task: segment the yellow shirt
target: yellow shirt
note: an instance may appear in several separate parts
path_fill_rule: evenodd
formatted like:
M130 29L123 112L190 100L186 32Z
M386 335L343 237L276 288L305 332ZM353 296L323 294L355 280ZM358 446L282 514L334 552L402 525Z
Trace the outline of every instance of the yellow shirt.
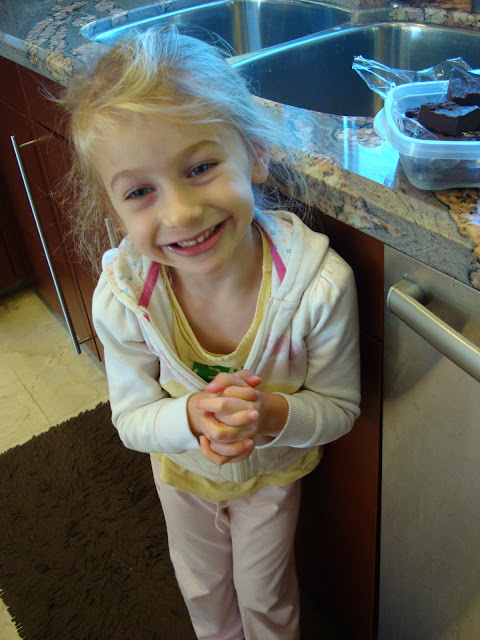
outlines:
M262 232L263 260L263 273L254 318L250 327L235 350L229 354L215 354L204 349L198 341L189 324L176 298L168 278L164 277L174 317L174 343L180 359L188 368L192 370L207 383L215 378L219 372L233 372L243 368L251 349L262 320L266 304L271 294L272 267L273 263L270 247ZM161 274L165 276L164 267Z
M162 272L172 307L174 322L174 342L181 361L208 383L220 372L233 372L243 368L262 320L266 303L271 295L272 257L269 245L263 233L261 233L263 250L263 275L254 318L250 327L234 352L227 354L215 354L203 349L193 332L175 296L163 267ZM321 448L316 447L302 458L286 468L277 472L256 476L243 483L237 483L232 481L216 482L181 467L169 459L167 455L155 456L160 459L162 464L161 479L166 483L187 492L212 500L217 501L250 495L262 487L268 485L284 486L305 475L315 468L321 457ZM270 387L268 391L276 391Z

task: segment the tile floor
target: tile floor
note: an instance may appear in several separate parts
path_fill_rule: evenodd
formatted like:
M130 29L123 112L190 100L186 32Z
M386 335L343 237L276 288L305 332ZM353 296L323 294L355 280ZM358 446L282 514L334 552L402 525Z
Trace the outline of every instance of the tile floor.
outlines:
M73 349L67 330L57 318L31 290L24 290L6 298L0 298L0 414L2 418L2 430L0 434L0 453L11 447L24 443L32 437L108 399L108 390L105 376L99 364L87 353L78 356ZM19 640L18 634L5 606L0 600L0 640Z

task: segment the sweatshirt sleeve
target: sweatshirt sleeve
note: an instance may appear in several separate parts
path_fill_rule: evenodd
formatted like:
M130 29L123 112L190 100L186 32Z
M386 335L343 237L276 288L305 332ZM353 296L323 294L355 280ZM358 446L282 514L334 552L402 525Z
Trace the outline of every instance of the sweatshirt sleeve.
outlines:
M160 366L159 357L150 352L142 335L137 317L134 312L127 308L114 296L104 275L102 275L96 288L93 300L93 317L95 329L104 347L105 364L109 388L110 402L112 410L112 420L119 433L121 440L127 448L148 453L181 453L185 451L199 448L199 443L189 428L186 404L188 395L173 400L159 384Z
M291 395L281 394L287 400L289 407L287 423L279 435L264 447L285 446L305 448L328 443L347 433L360 413L360 366L358 316L356 289L352 270L335 252L331 251L307 299L310 307L310 330L305 340L307 349L307 372L301 390Z

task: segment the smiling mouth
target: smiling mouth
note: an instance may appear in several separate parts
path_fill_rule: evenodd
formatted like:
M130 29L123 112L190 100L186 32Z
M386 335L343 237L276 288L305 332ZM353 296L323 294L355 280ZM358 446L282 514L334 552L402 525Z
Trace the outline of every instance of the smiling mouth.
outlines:
M217 224L195 238L189 241L173 243L172 244L173 247L187 248L196 246L207 240L216 232L220 225L221 224Z

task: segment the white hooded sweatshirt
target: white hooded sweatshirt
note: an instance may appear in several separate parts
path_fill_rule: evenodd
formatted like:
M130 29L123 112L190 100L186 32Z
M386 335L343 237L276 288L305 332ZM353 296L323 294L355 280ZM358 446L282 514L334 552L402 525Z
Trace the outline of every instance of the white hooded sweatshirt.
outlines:
M287 212L263 213L256 211L255 219L269 240L273 258L272 289L258 333L244 367L262 378L261 390L278 389L289 404L288 420L279 435L266 444L257 446L247 460L222 466L223 481L244 482L255 476L282 470L302 457L312 448L333 441L349 431L359 413L360 389L357 302L353 273L348 265L330 248L327 236L311 231L296 215ZM127 236L118 248L106 252L103 261L103 271L94 295L93 310L95 329L104 346L113 422L125 446L141 452L165 454L179 466L217 482L219 468L202 457L198 441L189 428L186 405L189 395L204 388L205 382L179 360L173 341L173 317L169 299L158 264L140 254Z

